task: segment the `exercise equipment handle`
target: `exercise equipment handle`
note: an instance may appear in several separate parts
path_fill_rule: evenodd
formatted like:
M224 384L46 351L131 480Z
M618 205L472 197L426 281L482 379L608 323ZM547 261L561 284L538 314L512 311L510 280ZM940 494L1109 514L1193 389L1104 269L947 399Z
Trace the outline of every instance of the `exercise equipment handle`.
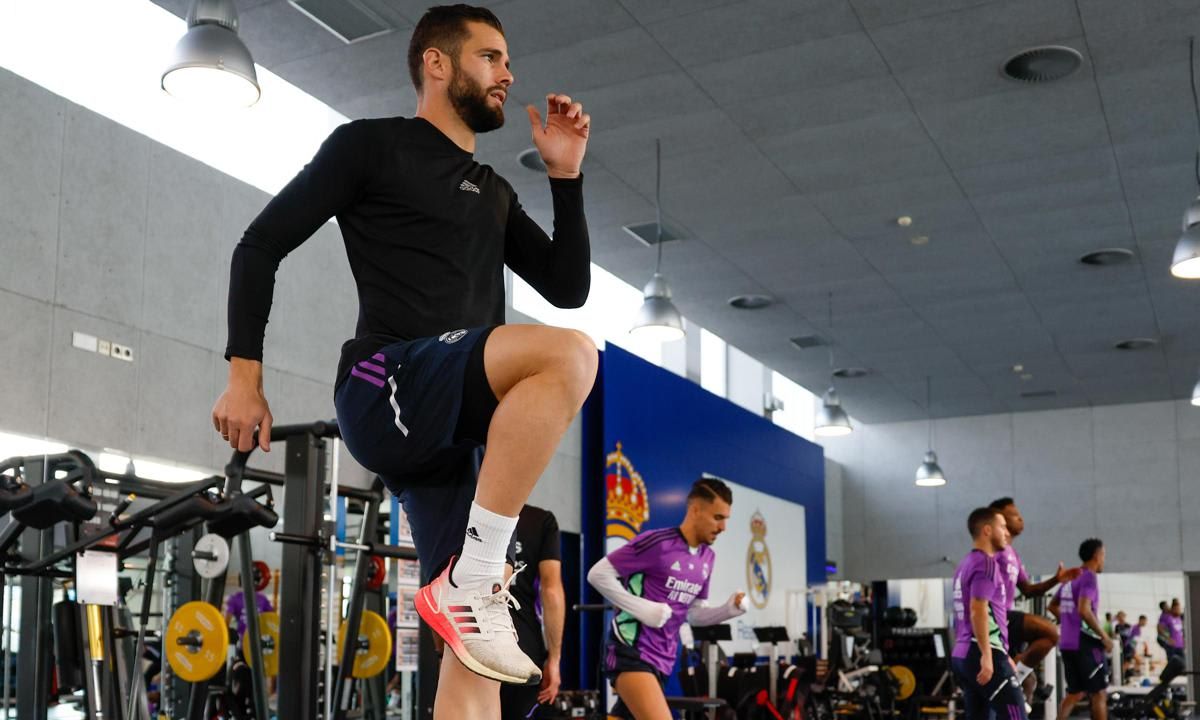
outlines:
M577 603L572 606L572 610L579 612L603 612L614 608L606 603Z

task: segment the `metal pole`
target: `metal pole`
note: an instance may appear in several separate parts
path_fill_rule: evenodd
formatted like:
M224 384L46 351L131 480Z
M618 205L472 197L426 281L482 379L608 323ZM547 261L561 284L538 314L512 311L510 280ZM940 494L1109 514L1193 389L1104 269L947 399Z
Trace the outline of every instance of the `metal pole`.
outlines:
M317 692L318 675L312 671L319 666L318 635L320 628L320 597L321 549L297 544L285 544L282 549L282 586L280 594L280 662L278 716L290 720L312 720L320 709ZM284 532L311 537L321 532L322 504L325 479L325 441L306 433L287 437L285 472Z
M358 638L364 602L366 578L371 556L367 552L360 550L356 556L355 571L351 587L349 605L346 621L347 629L336 679L334 697L336 704L333 716L334 720L344 720L346 713L346 696L353 665L358 649ZM379 498L366 502L360 529L360 543L372 542L375 538L379 512Z
M246 618L248 646L243 648L252 666L252 687L256 718L263 720L270 719L266 684L265 667L262 654L257 601L257 591L253 579L253 569L251 557L250 532L246 530L237 537L240 560L241 583Z
M12 586L1 573L0 582L4 582L3 634L0 644L0 652L3 652L3 717L7 720L9 713L9 697L10 693L9 678L9 657L11 649L12 640L11 636L13 615L12 594Z
M336 533L330 533L328 562L327 566L328 584L327 589L325 665L324 704L326 720L333 717L333 709L336 703L340 705L340 699L333 691L335 684L333 674L334 657L336 653L337 620L341 614L340 603L341 595L338 575ZM340 439L334 439L332 449L332 468L328 501L328 522L336 527L338 521L339 485L338 471L339 467Z
M49 650L52 645L50 609L52 588L50 577L22 576L21 581L21 623L24 629L20 634L18 661L26 670L17 686L17 720L45 720L48 712L51 661ZM19 539L21 556L38 558L49 555L53 547L53 528L42 530L26 528ZM25 469L26 481L32 484L43 484L51 478L46 457L26 458Z
M141 660L144 649L146 628L148 626L154 578L156 570L158 551L158 542L152 534L149 549L149 561L145 578L146 588L144 592L142 606L140 610L139 627L133 655L130 665L130 685L126 717L131 719L137 717L141 717L143 712L148 716L148 706L137 708L140 686L144 676L141 670ZM139 696L145 701L145 693Z

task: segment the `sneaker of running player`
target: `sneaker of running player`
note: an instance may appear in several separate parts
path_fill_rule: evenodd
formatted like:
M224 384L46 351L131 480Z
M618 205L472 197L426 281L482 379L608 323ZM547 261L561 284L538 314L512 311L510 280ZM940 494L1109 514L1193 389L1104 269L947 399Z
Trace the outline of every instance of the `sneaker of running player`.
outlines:
M452 559L443 572L416 593L415 605L419 615L445 642L464 666L479 675L505 683L525 685L540 684L541 670L519 647L509 608L519 609L519 605L509 592L509 588L519 569L503 583L489 581L472 587L457 587L452 583L450 574L456 559Z

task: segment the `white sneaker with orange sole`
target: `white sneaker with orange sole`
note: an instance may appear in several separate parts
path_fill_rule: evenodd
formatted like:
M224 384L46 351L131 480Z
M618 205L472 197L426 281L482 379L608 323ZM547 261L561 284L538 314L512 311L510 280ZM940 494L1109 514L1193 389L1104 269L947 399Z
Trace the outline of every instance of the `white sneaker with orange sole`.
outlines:
M520 650L509 609L510 605L519 610L519 604L508 591L516 572L503 584L489 581L473 587L457 587L450 582L450 572L454 564L453 559L442 573L416 594L415 605L420 616L445 642L464 666L479 675L505 683L525 685L540 684L541 669Z

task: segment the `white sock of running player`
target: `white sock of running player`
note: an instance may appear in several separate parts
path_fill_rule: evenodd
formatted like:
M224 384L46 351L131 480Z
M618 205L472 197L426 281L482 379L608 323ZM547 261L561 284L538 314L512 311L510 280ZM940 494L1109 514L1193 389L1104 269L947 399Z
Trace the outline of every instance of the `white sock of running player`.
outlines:
M471 507L461 555L456 562L451 572L451 579L454 585L460 587L471 587L487 581L502 580L507 551L518 521L518 517L507 517L492 512L473 502Z
M1033 668L1028 667L1022 662L1017 662L1015 667L1016 671L1016 680L1018 684L1022 684L1028 675L1033 672Z

